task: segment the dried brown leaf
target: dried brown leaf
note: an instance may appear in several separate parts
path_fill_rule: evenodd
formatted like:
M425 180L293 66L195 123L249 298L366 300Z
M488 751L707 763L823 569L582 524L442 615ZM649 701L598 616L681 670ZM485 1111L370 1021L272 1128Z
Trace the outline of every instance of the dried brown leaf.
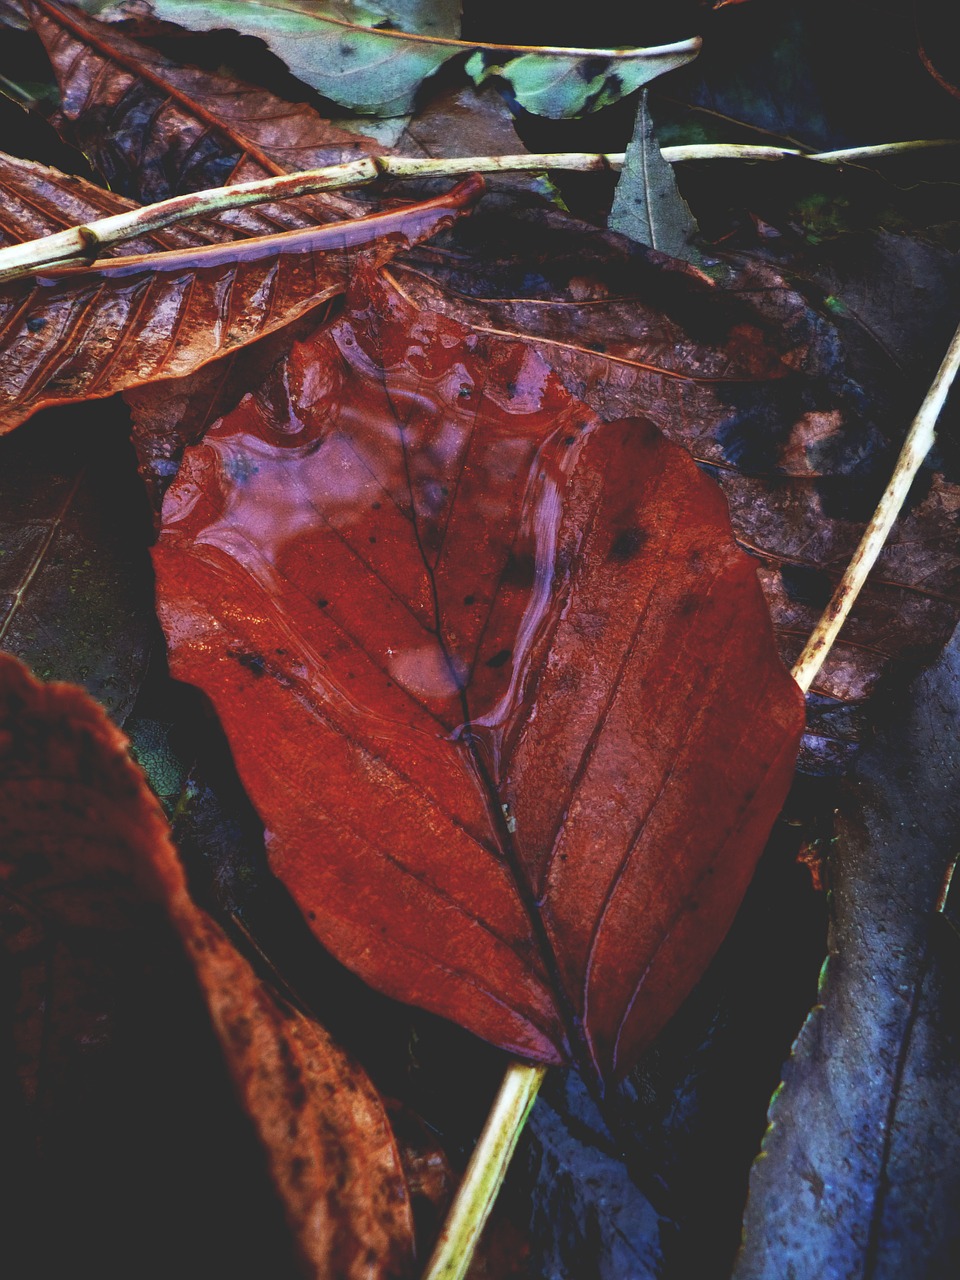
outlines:
M216 924L193 904L161 810L127 754L127 741L82 690L63 684L40 685L14 658L0 654L0 808L5 836L0 861L0 894L29 924L11 934L20 948L43 934L94 932L136 938L146 922L162 914L175 931L194 970L240 1100L262 1142L307 1274L371 1280L400 1273L409 1261L413 1227L399 1159L381 1102L359 1067L342 1053L320 1027L277 1003ZM36 991L21 992L24 1047L33 1033L34 1055L25 1052L20 1076L28 1094L37 1092L35 1069L48 1009ZM79 976L72 964L66 971L71 982Z

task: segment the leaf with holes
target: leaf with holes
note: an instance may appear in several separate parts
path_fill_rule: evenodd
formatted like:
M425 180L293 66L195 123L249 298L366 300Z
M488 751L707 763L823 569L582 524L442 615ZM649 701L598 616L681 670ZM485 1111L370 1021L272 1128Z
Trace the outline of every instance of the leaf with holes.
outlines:
M137 962L159 929L176 936L194 972L239 1099L265 1149L268 1165L307 1274L381 1278L405 1271L412 1249L412 1221L398 1155L381 1102L367 1079L316 1024L278 1004L216 924L192 903L161 809L127 754L127 741L82 690L64 684L39 685L14 658L0 654L0 818L5 835L0 856L0 936L11 941L28 983L35 970L18 939L46 933L70 949L86 934L110 935L115 966ZM20 1076L29 1099L38 1097L40 1067L61 1070L64 1063L43 1058L42 1022L59 1016L83 1035L86 1010L72 1005L61 1011L57 1001L33 1003L27 988L17 1032L21 1050ZM74 982L83 968L67 965L64 972ZM37 943L39 954L56 952Z
M728 928L793 771L803 700L778 660L754 569L732 541L721 497L687 457L641 419L607 424L569 395L528 345L476 336L453 321L415 311L389 284L367 270L359 277L347 315L293 350L263 385L189 451L165 502L163 531L155 553L159 601L174 674L205 688L218 709L246 787L268 828L271 861L328 947L374 986L452 1018L507 1049L547 1062L574 1056L593 1077L623 1072L686 994Z
M16 279L0 286L0 432L11 429L41 406L98 397L161 378L183 376L218 357L276 331L343 290L350 260L366 251L384 261L403 248L433 234L471 207L482 189L482 180L474 177L439 199L347 222L197 248L103 260L86 267L54 268L33 279Z

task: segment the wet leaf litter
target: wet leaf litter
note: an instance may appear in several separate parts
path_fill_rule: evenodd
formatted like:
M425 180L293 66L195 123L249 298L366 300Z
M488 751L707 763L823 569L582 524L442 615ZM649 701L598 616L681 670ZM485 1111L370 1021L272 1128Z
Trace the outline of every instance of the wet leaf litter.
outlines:
M869 349L870 338L860 341L867 332L858 321L861 315L872 325L862 301L841 278L839 288L845 289L849 306L844 316L835 301L822 312L805 275L800 271L800 306L790 301L790 293L784 292L779 265L786 259L755 271L750 285L740 280L739 300L746 302L746 311L734 318L732 312L723 308L731 305L723 301L724 295L732 302L727 282L727 289L712 289L677 266L659 262L650 255L643 283L653 285L657 301L651 308L653 326L650 326L650 334L653 339L652 347L643 349L644 342L636 342L637 337L643 338L643 329L638 334L635 321L631 321L634 336L634 351L622 348L630 364L607 363L607 351L598 351L598 344L606 346L616 332L619 321L617 318L618 306L623 316L638 304L622 297L623 269L617 262L630 262L630 269L639 271L644 264L644 252L632 247L627 256L617 259L617 254L605 249L594 262L588 305L578 307L585 296L582 280L574 268L570 273L570 295L561 299L561 305L553 306L558 301L550 296L552 289L567 288L561 283L562 272L554 280L546 245L535 242L547 234L551 217L555 229L563 222L563 215L548 214L547 219L538 210L524 211L524 201L531 205L530 193L522 197L500 187L496 198L488 196L480 207L481 220L477 221L477 234L471 233L472 218L462 221L460 228L421 248L409 269L399 264L394 271L403 296L430 310L447 312L455 324L466 321L468 328L479 333L485 352L492 350L494 337L509 337L509 331L537 356L540 356L559 376L575 399L596 412L598 409L601 416L615 429L619 418L651 415L660 428L677 432L678 436L689 439L691 415L698 400L706 406L712 402L716 407L708 407L707 422L715 422L693 447L702 462L714 457L713 473L730 494L737 493L735 502L733 502L733 526L742 543L754 554L758 548L778 554L778 544L770 538L782 515L790 509L782 503L790 489L798 500L801 494L808 493L817 496L817 502L805 504L809 525L797 522L788 535L799 546L795 539L804 538L804 529L817 530L820 522L840 515L841 521L832 526L835 531L817 547L817 539L804 543L803 563L794 564L770 557L762 579L767 598L773 603L783 654L790 655L791 643L801 644L805 627L808 626L830 585L844 564L843 540L852 545L859 523L869 513L869 496L863 478L869 472L882 479L885 468L883 450L896 447L897 424L908 420L916 401L908 388L906 372L915 368L914 385L923 377L922 356L907 356L896 379L890 379L890 385L901 385L897 380L903 375L899 399L884 410L877 422L878 429L873 436L868 435L864 448L864 436L857 432L863 430L858 424L864 392L870 393L870 378L877 378L872 370L879 362L870 354L867 362L861 361L861 355ZM950 563L948 563L948 545L950 545L950 455L943 460L935 456L932 461L933 484L924 492L918 488L918 503L908 513L900 539L892 550L890 565L894 573L887 572L886 581L878 581L879 594L888 593L889 608L871 603L857 634L850 632L852 642L837 650L837 664L827 673L828 684L813 702L818 719L811 724L814 735L806 740L806 762L817 760L819 767L838 769L851 752L856 737L870 735L870 718L886 705L887 687L883 680L893 680L910 654L919 655L918 644L927 646L928 653L936 649L938 635L946 634L951 625ZM134 394L148 409L142 419L141 442L143 464L156 475L154 498L157 499L177 470L178 461L185 445L188 447L187 458L189 463L195 461L195 451L202 452L207 447L203 436L221 416L245 413L254 401L265 407L266 415L271 422L283 419L284 406L300 403L301 387L280 387L271 372L290 359L287 347L292 342L307 344L312 342L310 315L303 316L295 328L275 330L266 343L255 344L252 349L254 364L246 366L245 347L230 359L223 372L218 371L219 361L212 361L187 378L170 384L170 390L176 388L174 396L168 396L164 384L147 385ZM646 1130L646 1149L659 1154L648 1158L650 1169L665 1169L681 1158L684 1151L696 1151L695 1143L690 1149L683 1124L691 1125L694 1133L699 1121L695 1119L700 1103L696 1100L707 1100L710 1090L722 1076L714 1076L714 1085L706 1084L709 1076L702 1075L705 1066L696 1066L691 1075L677 1058L675 1046L686 1044L692 1048L696 1037L695 1029L683 1034L679 1031L657 1037L638 1068L632 1072L623 1097L632 1097L631 1088L653 1088L653 1080L660 1080L653 1092L668 1099L672 1086L667 1083L670 1070L676 1071L676 1115L687 1119L680 1121L680 1129L676 1120L664 1125L664 1134L671 1133L672 1137L664 1138L658 1147L658 1139L649 1142L650 1126L657 1124L657 1109L633 1113L635 1116L645 1115L645 1121L637 1125L630 1119L630 1108L636 1105L633 1101L618 1117L620 1128L616 1124L607 1137L599 1137L600 1147L615 1167L621 1163L620 1143L626 1133L625 1125ZM419 1091L420 1103L428 1115L431 1107L439 1106L439 1093L443 1093L448 1140L454 1146L447 1148L461 1153L453 1159L462 1162L471 1141L470 1133L454 1139L453 1134L460 1128L457 1112L466 1112L468 1106L483 1108L485 1087L479 1047L472 1053L472 1064L476 1076L476 1093L471 1103L467 1102L462 1090L459 1097L446 1081L439 1087L431 1053L447 1052L456 1057L452 1044L469 1043L457 1041L453 1032L440 1033L440 1024L430 1020L429 1015L403 1011L403 1006L397 1006L397 1015L390 1015L390 1019L397 1018L399 1027L407 1026L407 1051L398 1052L393 1066L389 1065L389 1051L382 1043L379 1052L374 1050L372 1061L376 1064L380 1086ZM479 1266L494 1267L494 1274L506 1274L502 1240L513 1239L516 1253L517 1242L521 1242L516 1264L535 1276L536 1274L563 1274L563 1268L572 1268L573 1274L576 1274L577 1268L609 1265L601 1244L597 1245L590 1233L590 1198L581 1199L576 1212L579 1219L570 1239L579 1239L576 1249L560 1248L559 1239L554 1242L556 1248L550 1247L543 1212L538 1219L538 1229L511 1215L509 1199L495 1216L485 1261L480 1261ZM636 1245L627 1256L632 1258L630 1265L649 1267L650 1275L684 1275L684 1267L697 1264L691 1262L692 1255L685 1245L676 1246L685 1239L692 1249L692 1235L714 1230L712 1214L701 1210L698 1218L698 1203L704 1206L695 1187L694 1181L680 1177L680 1181L670 1174L673 1222L667 1225L666 1247L645 1247L644 1234L662 1232L664 1219L660 1217L660 1225L644 1213L620 1221L630 1221L631 1240ZM158 62L154 53L140 58L136 51L125 50L134 60L141 59L134 77L120 86L129 106L138 93L137 79L143 75L140 67L152 65L161 72L164 83L159 87L161 103L164 95L169 97L169 82L175 81L178 76L163 67L163 58L174 64L182 57L182 51L191 50L191 59L201 50L202 40L195 41L192 45L184 44L183 37L170 37L169 30L159 37L148 26L128 27L122 38L158 40L162 51ZM662 299L664 310L660 312L691 337L691 326L699 314L727 317L709 337L702 329L694 336L702 352L707 337L707 348L716 352L718 364L713 367L722 371L719 387L710 380L709 366L697 365L700 357L690 347L686 347L686 356L677 365L677 371L687 374L687 380L664 378L663 372L670 365L672 344L676 342L676 330L669 330L669 326L658 333L657 325L663 322L653 318ZM498 225L490 217L499 200L501 209L505 210L500 227L532 228L526 244L522 235L515 244L518 283L510 282L501 265L506 256L498 246L490 257L485 229ZM787 445L780 444L776 460L771 468L771 458L764 456L761 458L732 447L740 430L746 439L762 434L760 425L765 418L777 437L778 425L794 421L795 428ZM239 226L246 218L256 219L256 211L229 211L218 219L207 221L207 227L170 228L154 234L157 238L201 235L220 240L237 238L237 229L229 229L230 220L236 216ZM491 822L502 825L515 846L522 836L522 826L517 813L495 790L493 796L481 780L481 791L484 794L484 809L489 813ZM241 917L233 922L260 954L257 963L268 966L269 979L287 989L291 978L303 978L303 969L299 975L295 965L292 971L270 973L270 956L272 948L263 941L271 931L266 927L266 915L260 912L259 924L264 925L264 937L250 936L250 929ZM513 671L513 656L521 646L504 643L484 657L495 662L491 668L480 662L478 649L475 665L489 670L488 685L480 686L480 691L495 687L497 673L512 681L517 672ZM261 686L274 681L274 672L266 666L259 672L261 654L252 646L238 651L248 664L230 658L244 679ZM741 1005L727 1027L739 1027L746 1038L745 1043L750 1043L750 999L763 1003L764 998L753 984L745 982L743 974L735 983L743 987ZM845 482L863 491L863 513L849 506L841 510L828 494L834 476L842 475ZM815 855L808 846L817 842L808 829L812 810L808 801L790 800L786 813L791 823L799 820L801 826L795 829L805 833L804 857L812 862ZM226 132L202 131L194 136L202 139L201 146L225 156L228 164L231 146L235 157L242 154L246 147L237 148L236 138L230 136L229 120ZM740 1144L740 1128L748 1135L754 1129L754 1144L759 1140L759 1129L755 1129L762 1109L751 1112L755 1119L749 1119L744 1111L744 1125L739 1128L732 1124L724 1130L723 1142L730 1144L730 1160L733 1160L733 1147L744 1146L749 1157L749 1136ZM730 19L733 23L740 23L741 32L751 23L763 36L765 19L756 12L755 6L737 6L738 12L728 6L726 14L718 15L717 22ZM586 1119L586 1112L572 1105L564 1107L554 1091L548 1103L563 1117L562 1125L573 1124L580 1140L586 1138L580 1124L580 1115L593 1127L600 1121ZM357 1036L369 1046L377 1040L369 1027L360 1034L355 1019L347 1018L337 1021L333 1005L329 1006L336 1032L350 1041ZM164 141L164 111L160 112L161 127L154 134L150 173L162 175L169 144ZM461 692L463 699L470 703L471 687L460 666L444 667L453 685L448 685L447 694L439 693L440 700L453 700L451 688ZM772 394L761 416L750 410L749 383L760 379ZM170 792L169 805L183 804L185 814L193 804L192 778L199 775L181 768L169 775L174 778L187 776L181 801ZM187 100L193 91L193 102L202 106L196 85L206 92L215 92L215 67L210 67L211 79L180 79L180 87L187 83ZM814 388L824 367L835 369L837 397L832 403ZM678 390L684 390L684 397L675 398L681 411L676 415L659 401L658 391L671 380ZM590 245L590 232L577 230L577 222L566 215L563 233L572 249L579 235L581 244ZM169 151L170 161L174 161L168 171L176 183L185 178L188 183L189 161L177 160L177 150ZM256 59L243 64L243 69L233 73L233 82L257 83L258 73ZM671 1208L657 1195L658 1174L653 1175L653 1184L641 1173L640 1184L652 1193L654 1203L671 1217ZM152 675L144 683L143 715L157 714L156 694L150 691ZM722 1024L713 1023L705 1013L710 1002L701 1006L708 1027L707 1042L723 1043ZM618 391L611 397L611 390L618 384L616 379L609 379L606 370L626 370L630 376L630 392L626 395L622 382ZM716 234L716 222L711 209L705 224L703 201L690 200L708 234ZM347 974L334 979L334 983L342 983L344 991L352 991L359 1017L361 1007L368 1007L360 997L361 986L348 984ZM830 325L837 320L837 332L844 334L846 356L839 366L836 363L837 348ZM105 28L96 37L102 54L119 34L114 28ZM563 1214L571 1212L570 1203L557 1198L553 1211L556 1212L557 1230L563 1231ZM169 727L170 739L175 746L188 745L190 731L184 726L184 731ZM713 1251L712 1274L726 1274L723 1248ZM340 305L335 296L326 307L328 324L338 325L344 317L336 318ZM471 715L475 707L470 706L452 730L463 729L466 738L472 727ZM577 1160L591 1160L582 1149L579 1156L571 1155L575 1147L567 1147L562 1159L568 1167L575 1167ZM291 206L291 217L298 220L297 225L302 225L303 215L323 220L322 214L305 215L304 202ZM370 1005L371 1017L379 1020L387 1036L390 1020L383 1020L385 1005ZM418 656L412 672L406 672L408 682L422 682L424 664ZM663 102L659 97L654 101L654 128L663 129ZM422 518L421 523L429 526L430 501L426 500L418 507L411 501L411 506ZM695 1051L690 1063L713 1061L716 1071L717 1053ZM257 109L275 110L282 115L289 110L281 98L274 107L260 99ZM281 221L286 211L276 203L268 213L272 230L279 216ZM806 379L804 397L796 396L796 370L803 371L803 378ZM136 110L123 126L131 139L136 138ZM587 327L571 333L568 327L579 310ZM778 953L772 937L764 938L763 955L772 957ZM681 167L678 171L684 193L696 190L687 184L686 174L695 172ZM424 1235L424 1222L421 1222L421 1240L420 1241L421 1258L429 1251L429 1235ZM87 135L96 138L95 94L84 109L93 111L90 122L95 132ZM252 902L241 894L227 914L248 910L241 902ZM142 668L128 668L134 690L137 682L143 680ZM730 1234L735 1226L736 1207L732 1197L728 1210ZM787 471L783 494L777 494L777 471ZM553 316L553 329L539 329L540 316ZM367 207L378 207L378 192L366 193ZM763 1076L769 1083L754 1086L769 1092L777 1076ZM192 856L205 859L201 849L191 837ZM164 722L173 715L173 703L167 713L162 703L159 718ZM241 861L233 862L240 881L250 873L244 872ZM762 476L763 498L755 486L759 463ZM787 1004L785 995L771 993L771 1000L777 1000L777 1007ZM522 150L506 145L502 139L490 150ZM415 194L421 201L425 194L435 195L436 191L403 193L403 199ZM497 77L485 82L484 92L495 91ZM333 665L327 669L336 675L335 654L323 652L324 660L333 658ZM166 432L165 440L149 438L153 429ZM474 284L465 292L462 287L474 273L479 289ZM69 183L54 177L54 185L69 192ZM378 134L389 147L390 128L393 124ZM319 957L306 968L320 968L325 974L334 972L319 965ZM45 5L47 20L53 15L56 28L55 6ZM732 1107L740 1106L736 1089L730 1090ZM670 1065L658 1074L653 1064L659 1060ZM324 993L317 991L317 982L312 997L323 1005ZM430 1087L424 1092L427 1077L433 1080L434 1096L429 1098ZM229 101L229 77L224 81L224 102ZM768 235L771 221L765 221L765 244L772 246ZM724 430L730 430L732 409L732 422L742 422L742 428L733 426L731 435L724 435ZM942 339L933 334L930 349L939 347ZM594 244L603 243L602 234L593 229ZM535 263L535 270L527 270L524 278L524 260ZM145 758L159 760L164 753L152 753L149 749ZM600 1170L600 1164L594 1166L602 1183L609 1176ZM764 207L764 220L773 217L773 223L776 224L776 215L771 215L769 207ZM746 377L748 384L741 383L739 393L731 383ZM877 335L888 347L888 329ZM826 476L824 462L839 469ZM89 20L77 15L79 20L73 23L74 30ZM585 365L591 370L586 378L576 370ZM807 563L818 581L811 580L803 565ZM513 584L522 605L522 584ZM344 282L353 296L360 296L360 289L352 290L350 282ZM733 334L740 333L739 346L731 346ZM444 76L453 77L457 64L453 63ZM110 111L109 92L100 101ZM761 877L767 893L771 883L768 876ZM490 329L507 329L507 334L489 334ZM618 145L610 138L602 143L604 148ZM237 475L231 478L238 489L243 487ZM614 337L613 356L621 355ZM293 988L312 985L294 980ZM643 558L643 548L635 549L634 556ZM328 600L328 610L333 593L318 595ZM157 193L165 195L169 188L157 187ZM665 283L672 279L677 288L669 289ZM632 298L641 296L631 284ZM275 955L286 954L279 943ZM799 1024L801 1005L797 1006L796 1020ZM817 548L807 561L808 548ZM436 284L429 284L428 275L433 274ZM609 271L608 283L604 281L603 270ZM321 329L321 316L317 316L316 328ZM607 266L603 266L603 252L607 252ZM699 384L695 376L708 374ZM617 142L622 147L628 131ZM705 1254L709 1253L707 1240L703 1240ZM828 831L829 822L823 822L823 833ZM612 1173L608 1185L617 1185ZM586 362L603 361L591 368ZM193 715L202 704L195 701ZM197 835L210 828L197 827ZM540 1193L543 1194L544 1180L539 1181ZM553 244L561 243L555 231ZM420 1087L412 1088L416 1079L420 1079ZM682 1027L682 1018L671 1027ZM177 493L178 479L170 493ZM268 832L275 850L273 831ZM366 281L367 267L360 269ZM183 95L177 97L178 104L183 105ZM878 673L884 672L883 680L877 681ZM526 614L533 615L528 601ZM192 747L187 749L187 759L191 758ZM201 714L205 721L209 721L209 713ZM251 892L257 878L250 879ZM104 200L104 195L95 197L95 202ZM737 320L747 328L737 329ZM686 393L696 392L696 396L686 398ZM827 701L827 690L835 701ZM893 256L899 255L900 250L891 250ZM882 400L883 392L874 382ZM725 355L731 364L723 365ZM394 436L400 428L394 423ZM764 516L764 503L770 503ZM611 1139L613 1147L603 1146ZM522 312L522 323L515 324ZM502 804L507 803L507 812L503 812ZM440 1043L446 1044L444 1050L439 1050ZM741 484L741 475L749 483ZM353 216L353 210L346 212L346 216ZM902 256L902 260L909 261L909 255ZM933 324L933 310L928 312ZM803 995L797 995L797 1000L803 1001ZM504 847L510 843L503 837ZM515 201L511 210L508 201ZM253 850L253 861L256 861L256 851ZM500 292L506 282L506 292ZM680 300L686 298L686 308ZM944 312L950 320L950 310ZM162 785L157 773L157 785ZM573 1226L567 1216L567 1226ZM859 141L859 138L840 142ZM97 24L90 24L94 32ZM320 111L320 119L323 119L324 111ZM364 122L359 122L364 133ZM150 252L151 246L147 244L146 251ZM859 458L854 467L851 462ZM466 1146L457 1147L459 1141ZM106 70L101 60L101 70ZM411 124L416 127L416 117ZM733 374L733 379L728 379L728 374ZM767 474L763 474L763 468L767 468ZM673 1034L673 1050L670 1047ZM719 1215L716 1216L716 1222L719 1224ZM507 233L507 244L510 233Z

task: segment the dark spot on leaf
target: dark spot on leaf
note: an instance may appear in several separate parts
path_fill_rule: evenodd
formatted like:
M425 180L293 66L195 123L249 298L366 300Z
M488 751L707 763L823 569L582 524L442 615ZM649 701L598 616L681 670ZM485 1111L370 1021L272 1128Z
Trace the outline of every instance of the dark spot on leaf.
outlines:
M610 67L610 60L606 58L594 57L585 59L579 63L577 70L581 78L588 83L604 75Z
M321 597L317 599L317 605L320 609L324 609L328 607L329 601L325 598Z
M377 541L376 535L370 535L368 539L370 544L375 544Z
M31 317L27 320L27 328L32 334L45 328L48 322L46 318L37 316Z
M471 606L476 603L476 598L473 594L463 597L463 604L466 606Z
M372 505L372 510L380 510L382 506L382 502L376 501Z
M567 435L569 436L564 437L563 443L567 446L571 446L576 442L576 437L572 435Z
M818 610L823 609L830 600L834 588L830 577L824 570L812 567L784 564L781 568L781 579L790 601L809 605Z
M636 525L621 531L614 540L608 554L608 559L624 563L632 559L641 549L648 539L649 535Z
M356 50L350 45L346 43L341 43L339 47L340 55L345 58L356 56Z
M284 1037L278 1037L277 1042L278 1055L285 1080L287 1097L293 1110L297 1112L302 1111L307 1103L307 1093L300 1067L294 1056L290 1045ZM291 1136L297 1132L296 1119L291 1122L292 1132Z
M510 659L512 655L512 650L504 648L497 652L494 656L487 660L486 665L491 668L499 668L505 665Z
M678 613L684 617L688 617L696 613L700 607L701 601L700 597L693 593L687 593L680 602L678 608Z

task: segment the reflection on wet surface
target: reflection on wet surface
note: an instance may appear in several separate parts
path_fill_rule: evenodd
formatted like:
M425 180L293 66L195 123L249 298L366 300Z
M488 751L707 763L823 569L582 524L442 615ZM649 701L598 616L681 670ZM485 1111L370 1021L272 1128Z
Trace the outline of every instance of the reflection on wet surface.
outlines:
M340 320L322 339L297 347L262 390L213 428L166 500L164 537L185 536L226 557L250 577L251 607L281 607L297 616L297 646L314 680L364 714L455 735L464 721L494 731L522 695L526 657L556 598L558 532L564 492L593 418L563 392L538 355L518 344L502 344L491 353L434 321L414 324L387 308L386 315L367 330L356 320Z

